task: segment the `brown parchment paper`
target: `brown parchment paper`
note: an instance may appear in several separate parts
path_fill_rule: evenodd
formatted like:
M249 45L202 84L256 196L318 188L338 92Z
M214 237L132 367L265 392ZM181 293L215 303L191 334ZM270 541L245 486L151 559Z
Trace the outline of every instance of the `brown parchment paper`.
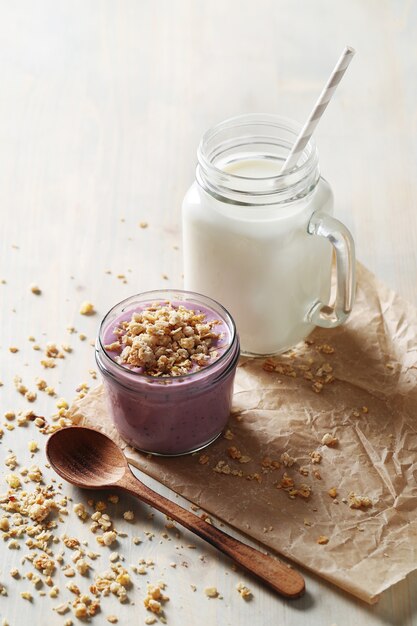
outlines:
M264 371L264 359L241 359L236 376L233 410L229 425L234 440L220 438L203 452L209 456L208 464L200 464L200 454L175 458L149 457L134 450L119 438L108 416L102 386L98 387L71 407L74 419L102 430L118 441L133 464L151 476L222 520L369 603L376 602L379 594L417 568L417 310L383 285L364 266L358 265L358 286L356 304L348 323L334 330L316 329L312 335L313 345L297 347L293 353L273 359L274 363L289 365L288 372L295 371L296 376ZM307 483L313 488L309 500L290 498L287 492L276 487L285 470L298 484ZM324 362L333 367L334 382L325 385L321 393L315 393L305 376L305 365L314 374ZM262 473L261 461L265 456L278 461L284 451L296 460L294 465ZM218 461L224 461L233 469L242 470L244 475L260 473L261 481L213 472ZM346 501L351 491L372 498L373 507L363 510L351 509ZM243 464L229 458L226 450L232 445L253 460ZM340 443L333 449L320 444L326 431L337 437ZM323 457L320 465L312 465L309 453L318 449ZM334 354L325 354L319 350L324 342L334 347ZM336 503L327 493L332 486L338 488ZM317 545L320 534L330 537L327 545ZM309 476L300 475L300 467L307 467ZM313 476L314 469L319 469L321 480Z

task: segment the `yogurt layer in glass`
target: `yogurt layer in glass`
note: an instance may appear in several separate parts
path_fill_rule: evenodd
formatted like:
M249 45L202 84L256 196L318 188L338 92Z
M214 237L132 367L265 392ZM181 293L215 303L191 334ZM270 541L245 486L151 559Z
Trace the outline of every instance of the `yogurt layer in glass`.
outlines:
M142 293L131 297L114 306L106 315L101 324L96 344L96 361L103 378L109 412L120 435L131 445L144 452L163 455L176 455L194 452L208 445L220 435L229 418L232 399L234 377L240 350L239 341L234 321L226 309L214 300L196 293L178 290L161 290ZM122 341L123 323L129 322L134 314L149 310L155 305L170 307L174 310L181 306L203 317L202 323L209 324L215 322L213 332L220 337L210 339L208 354L203 362L191 362L191 366L174 371L158 371L158 366L137 366L134 358L130 362L123 362L123 345L117 351L115 344Z

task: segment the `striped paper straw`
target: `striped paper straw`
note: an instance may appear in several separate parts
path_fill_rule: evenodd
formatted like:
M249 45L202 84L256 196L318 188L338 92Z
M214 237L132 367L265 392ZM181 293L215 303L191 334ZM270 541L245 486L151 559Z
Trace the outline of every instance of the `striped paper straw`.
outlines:
M310 115L299 134L281 170L281 174L289 171L296 165L302 152L307 144L324 112L353 57L355 51L352 47L346 46L320 95Z

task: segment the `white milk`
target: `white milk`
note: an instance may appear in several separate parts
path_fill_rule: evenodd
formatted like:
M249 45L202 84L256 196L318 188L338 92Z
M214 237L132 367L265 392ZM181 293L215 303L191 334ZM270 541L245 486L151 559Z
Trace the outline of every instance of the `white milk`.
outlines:
M266 178L280 175L279 174L283 164L284 163L280 160L264 158L260 159L246 158L238 161L226 162L220 162L217 164L219 168L226 172L240 177L257 178Z
M204 163L197 168L197 180L188 191L183 201L183 240L185 289L202 293L218 301L228 309L236 321L243 353L264 355L282 352L306 337L315 326L308 314L313 307L329 303L332 256L332 244L324 237L308 233L310 218L319 211L324 217L332 213L333 197L328 183L317 175L311 185L300 194L281 202L274 203L274 192L264 198L270 203L259 204L263 197L257 196L256 190L277 188L273 178L279 175L283 160L275 158L254 158L246 153L239 154L234 151L233 158L220 156L215 163L216 171L202 172ZM234 192L249 187L250 193ZM314 321L329 326L337 323ZM221 171L228 173L223 182ZM249 202L241 204L241 198Z

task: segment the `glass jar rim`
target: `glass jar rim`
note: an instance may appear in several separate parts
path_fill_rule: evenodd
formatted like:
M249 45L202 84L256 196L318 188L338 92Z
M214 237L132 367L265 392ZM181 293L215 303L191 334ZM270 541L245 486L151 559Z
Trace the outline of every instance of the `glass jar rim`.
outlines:
M115 304L105 315L100 324L97 338L97 342L102 353L110 363L116 367L116 371L140 380L155 383L160 382L165 384L169 381L174 382L179 382L196 378L207 372L212 372L219 363L224 362L225 357L230 355L232 351L236 346L237 332L235 321L231 315L223 305L217 301L201 293L179 289L170 289L168 288L141 292L128 297ZM145 302L155 294L177 294L181 296L186 296L201 298L207 301L207 305L215 314L217 311L211 307L211 303L220 309L222 318L229 328L230 334L230 342L226 349L219 358L215 360L210 364L190 373L179 376L151 376L151 375L133 371L120 364L111 357L105 349L102 338L108 318L116 308L138 297ZM164 297L156 298L155 301L164 300Z
M301 124L286 117L276 114L258 113L260 114L246 114L229 118L210 128L203 134L197 150L197 167L196 178L201 187L213 196L229 202L248 205L286 201L305 195L315 187L319 178L317 146L313 138L308 141L301 154L299 163L286 173L280 172L261 177L244 176L224 170L215 163L216 159L227 152L232 153L235 148L248 148L257 143L273 148L281 153L278 159L286 158L301 129ZM244 130L250 128L249 134L244 134ZM257 126L262 134L256 135ZM235 131L235 136L231 135Z
M201 139L197 151L198 159L203 161L207 167L211 167L218 172L224 173L224 171L212 164L207 158L205 154L204 147L208 140L212 138L221 131L227 128L242 127L252 124L269 124L270 126L286 128L294 131L297 135L302 128L301 124L294 120L278 114L262 113L257 113L253 114L244 114L228 118L206 130ZM308 149L309 152L308 157L312 157L317 152L316 141L311 136L303 151L303 153ZM308 159L300 165L296 165L291 169L301 171L308 164ZM286 174L278 174L262 177L260 179L266 179L275 178L288 175L288 171ZM238 178L252 178L227 172L230 176Z

